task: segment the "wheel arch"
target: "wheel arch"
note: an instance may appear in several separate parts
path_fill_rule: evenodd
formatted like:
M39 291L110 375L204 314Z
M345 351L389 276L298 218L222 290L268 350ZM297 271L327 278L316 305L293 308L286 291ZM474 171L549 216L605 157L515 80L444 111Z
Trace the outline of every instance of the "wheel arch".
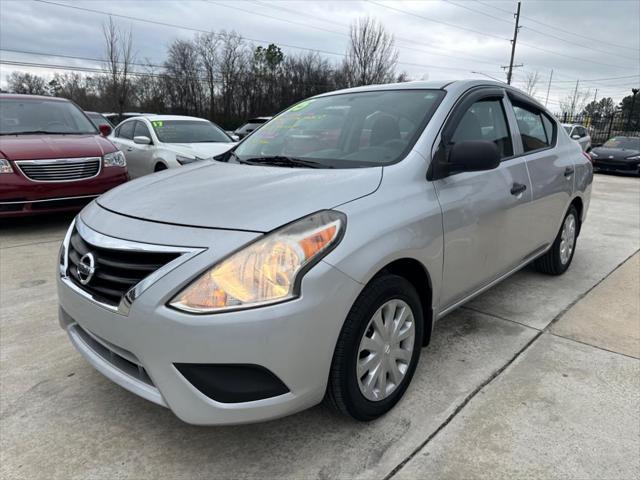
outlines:
M371 278L368 283L381 274L393 274L404 278L410 282L414 287L419 296L423 312L424 323L424 330L423 347L430 343L433 326L433 307L432 303L433 297L433 288L430 274L425 266L419 261L414 258L405 257L392 261L383 267L376 273Z

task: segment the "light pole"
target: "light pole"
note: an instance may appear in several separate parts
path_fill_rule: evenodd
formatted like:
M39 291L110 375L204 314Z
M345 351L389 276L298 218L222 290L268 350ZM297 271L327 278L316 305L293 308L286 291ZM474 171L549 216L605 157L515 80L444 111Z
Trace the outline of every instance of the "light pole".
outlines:
M634 109L636 96L640 90L637 88L632 88L632 98L630 110L625 129L626 131L627 129L628 132L631 121Z

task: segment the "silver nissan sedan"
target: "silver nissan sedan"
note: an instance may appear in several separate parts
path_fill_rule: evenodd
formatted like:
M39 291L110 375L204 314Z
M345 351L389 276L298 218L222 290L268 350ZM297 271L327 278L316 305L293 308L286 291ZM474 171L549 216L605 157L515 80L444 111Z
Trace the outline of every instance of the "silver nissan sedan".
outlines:
M98 198L79 214L66 234L59 256L59 319L76 349L100 372L123 387L174 412L180 419L193 424L227 424L253 422L284 416L325 401L339 411L365 422L384 414L400 400L412 379L422 347L429 343L435 321L528 264L549 275L560 275L570 266L588 207L593 176L591 162L545 107L516 89L493 81L458 81L454 82L416 82L355 88L313 97L288 108L221 157L132 181Z

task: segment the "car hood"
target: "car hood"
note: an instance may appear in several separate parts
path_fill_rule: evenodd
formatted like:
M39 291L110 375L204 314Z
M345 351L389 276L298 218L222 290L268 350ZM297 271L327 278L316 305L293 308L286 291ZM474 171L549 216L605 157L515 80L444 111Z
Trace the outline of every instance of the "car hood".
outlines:
M291 168L230 164L214 161L204 161L190 166L161 172L129 182L106 193L97 200L99 205L111 211L136 218L171 224L224 229L266 232L319 210L328 209L372 193L378 188L382 178L382 167L347 169L321 169Z
M623 160L628 157L638 155L640 155L640 151L632 149L608 148L598 147L597 148L593 148L592 152L598 155L597 159L608 159L611 157L616 160Z
M60 158L97 157L116 150L115 146L107 139L97 134L89 134L87 135L3 135L0 139L0 152L6 159L15 160L52 159Z
M229 143L215 142L209 143L178 144L171 144L170 149L178 154L188 156L193 156L205 159L224 153L237 144L230 142Z

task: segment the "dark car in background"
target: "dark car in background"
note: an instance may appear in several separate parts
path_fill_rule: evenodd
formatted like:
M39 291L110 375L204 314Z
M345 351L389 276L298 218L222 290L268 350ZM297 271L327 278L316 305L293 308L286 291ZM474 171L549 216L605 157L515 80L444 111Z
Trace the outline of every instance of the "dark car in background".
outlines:
M102 113L96 112L84 111L85 115L89 118L96 128L100 128L101 125L108 125L113 130L114 126Z
M271 119L273 117L257 117L250 119L243 125L235 130L233 134L238 137L238 140L245 137Z
M105 135L109 133L107 128L98 129L76 105L66 99L50 97L9 94L1 94L0 99L0 218L79 209L95 197L128 180L125 156Z
M610 139L600 147L593 148L590 153L595 171L622 173L640 175L640 137L616 136Z

